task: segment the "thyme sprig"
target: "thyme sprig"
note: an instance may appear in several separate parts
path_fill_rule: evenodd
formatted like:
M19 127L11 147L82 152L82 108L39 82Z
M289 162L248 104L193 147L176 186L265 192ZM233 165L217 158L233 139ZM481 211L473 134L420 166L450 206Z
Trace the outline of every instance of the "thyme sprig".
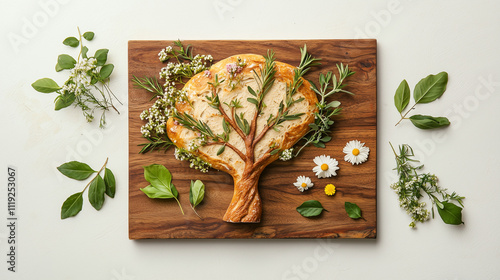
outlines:
M414 166L418 161L412 158L415 156L412 148L406 144L399 146L399 155L395 150L391 143L390 144L396 159L396 169L399 177L399 181L390 186L398 195L401 208L405 209L407 213L412 218L412 222L408 225L413 228L416 226L416 222L424 222L429 219L429 212L426 208L426 203L419 200L426 194L432 203L431 212L434 219L434 204L440 216L445 223L449 224L458 225L463 223L462 218L463 200L465 197L459 195L455 192L449 194L446 189L441 188L438 184L438 179L436 175L429 173L422 174L417 172L423 168L423 165ZM451 201L457 201L462 207L458 206ZM442 197L439 200L438 196Z

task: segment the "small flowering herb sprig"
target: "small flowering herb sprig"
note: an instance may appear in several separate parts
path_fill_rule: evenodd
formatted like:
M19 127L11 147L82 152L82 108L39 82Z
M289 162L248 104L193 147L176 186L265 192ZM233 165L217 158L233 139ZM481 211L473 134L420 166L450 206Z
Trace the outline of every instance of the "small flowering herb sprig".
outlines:
M226 65L226 69L228 76L228 83L232 90L236 89L240 84L241 86L241 76L239 75L243 70L243 69L247 64L245 59L243 60L239 57L238 56L237 61L238 62L228 64Z
M49 93L56 92L58 95L55 100L55 110L59 110L68 107L73 104L77 107L80 107L87 121L92 122L94 118L94 110L101 110L102 112L99 123L101 128L105 127L106 122L104 114L112 108L118 113L120 113L113 104L113 98L122 104L113 93L109 87L109 80L114 68L114 64L106 64L109 50L107 49L100 49L95 52L94 56L88 56L89 48L83 45L84 40L91 41L94 37L94 32L86 32L82 35L78 27L79 38L73 37L69 37L64 40L62 44L75 48L80 47L80 51L76 60L68 54L63 54L59 55L55 69L57 73L63 70L70 70L70 76L61 87L53 80L49 78L43 78L36 81L31 86L36 90L43 93Z
M176 102L183 102L187 101L186 92L178 88L182 84L195 75L209 69L213 59L211 55L193 55L191 45L185 47L180 40L174 42L172 46L168 46L160 51L158 55L160 61L164 62L168 62L166 66L162 68L159 74L160 79L166 80L162 86L156 77L149 77L139 78L134 76L132 80L137 87L144 89L153 94L151 100L156 99L153 105L148 109L143 111L140 116L141 120L147 121L147 123L141 127L141 135L149 141L143 144L140 153L145 153L154 150L167 150L173 143L168 137L166 131L166 122L176 111L175 106ZM208 171L207 165L200 162L202 159L187 157L187 155L178 157L190 161L192 167L197 167L204 172ZM181 150L178 154L184 154Z
M390 186L399 196L400 207L406 210L407 214L412 218L412 222L408 225L412 228L416 227L416 222L424 222L429 219L431 213L427 210L425 202L419 200L426 194L432 202L432 216L434 219L434 205L437 205L437 210L440 216L445 223L455 225L463 224L462 218L463 202L464 197L460 196L456 193L449 194L446 189L441 188L438 184L438 179L436 175L428 173L424 174L420 174L416 171L423 168L423 165L413 166L411 162L419 162L411 158L415 156L413 150L409 145L403 145L399 146L399 156L391 145L396 158L397 167L394 169L398 171L399 181ZM458 202L462 207L455 205L452 201ZM441 196L441 201L437 196Z
M348 65L344 66L341 62L340 66L337 64L338 73L339 75L338 79L332 72L328 72L325 76L322 72L319 77L319 87L311 82L312 89L320 98L319 102L316 104L319 111L315 115L315 122L309 125L310 129L308 133L302 138L300 143L302 143L296 150L294 156L298 156L302 150L304 148L312 144L313 145L320 148L324 148L326 143L333 139L330 135L330 129L334 122L331 117L339 114L341 110L339 101L332 101L328 102L327 98L339 92L347 93L352 95L353 93L346 90L343 88L346 86L345 82L346 78L356 73L349 69Z

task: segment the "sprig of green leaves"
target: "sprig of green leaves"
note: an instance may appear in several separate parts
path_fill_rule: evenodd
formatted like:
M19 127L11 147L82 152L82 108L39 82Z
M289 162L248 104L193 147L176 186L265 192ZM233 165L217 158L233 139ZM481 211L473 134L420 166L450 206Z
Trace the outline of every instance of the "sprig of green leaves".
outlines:
M445 117L436 117L425 115L414 115L408 118L406 117L410 111L414 109L417 104L430 103L441 97L445 92L448 80L448 74L445 72L441 72L435 75L429 75L419 81L415 87L413 96L415 103L404 115L403 112L409 104L410 98L410 89L406 80L403 80L397 88L394 98L394 103L396 108L402 117L396 125L397 125L404 119L408 119L417 127L421 129L431 129L443 127L450 125L449 120Z
M414 153L412 148L406 144L399 146L399 155L391 144L396 160L397 165L396 168L399 178L398 182L391 185L391 188L398 194L399 198L400 206L405 209L412 219L410 227L415 227L417 222L424 222L429 219L429 212L426 208L425 202L420 201L423 194L427 194L432 203L432 218L434 218L434 205L436 205L439 215L446 224L458 225L463 223L462 219L463 201L464 197L459 195L455 192L449 194L446 189L441 188L437 183L438 179L436 175L428 173L422 174L417 171L423 169L423 165L414 166L418 161L414 159ZM456 201L460 206L455 205L452 201ZM437 197L441 195L441 200Z
M77 180L84 180L88 178L93 174L96 173L94 177L85 187L82 191L72 195L66 199L61 208L61 219L65 219L77 215L82 210L83 204L83 195L86 189L89 188L88 197L90 203L96 210L100 210L104 204L105 194L113 199L116 192L116 184L114 175L111 170L106 167L108 160L107 158L104 164L99 171L93 170L88 164L76 161L67 162L56 168L61 172L61 173L70 178ZM104 169L104 179L100 174Z
M102 128L106 125L105 112L113 108L118 114L119 112L113 104L113 98L122 104L116 97L109 87L109 79L114 69L114 64L106 64L109 50L107 49L100 49L96 51L93 57L88 57L88 47L84 46L84 40L91 41L94 37L94 32L85 32L82 36L78 27L79 38L73 37L69 37L64 40L63 44L73 48L80 46L80 51L76 59L67 54L62 54L58 56L57 62L55 67L56 73L65 70L71 70L70 76L63 86L59 86L55 81L49 78L42 78L32 83L32 87L39 92L44 93L51 93L56 92L58 95L55 100L55 110L60 110L74 104L76 107L80 107L87 121L90 122L94 119L94 110L102 110L100 121L100 127ZM99 94L94 94L94 89Z
M143 191L149 198L154 198L167 199L174 198L177 202L183 215L185 214L180 203L178 199L178 192L177 190L171 181L172 177L170 172L165 166L158 164L153 164L148 166L144 166L144 176L146 180L151 184L146 187L139 190Z

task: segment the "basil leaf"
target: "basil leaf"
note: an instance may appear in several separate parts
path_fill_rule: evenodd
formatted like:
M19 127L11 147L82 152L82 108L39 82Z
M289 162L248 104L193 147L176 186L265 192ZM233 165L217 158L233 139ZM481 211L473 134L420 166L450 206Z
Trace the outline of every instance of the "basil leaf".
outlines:
M62 54L58 56L58 60L57 64L63 69L71 69L75 67L76 61L74 58L69 55L65 54Z
M91 41L94 37L94 33L92 32L85 32L83 35L83 36L86 40Z
M109 50L107 49L100 49L98 50L97 50L94 56L97 62L97 66L102 66L106 63L107 59L107 57Z
M445 92L448 80L448 74L445 72L441 72L433 76L432 74L423 79L419 81L415 87L414 92L414 99L417 104L422 103L428 103L433 101L439 98Z
M110 76L113 71L114 67L114 65L112 64L107 64L103 66L102 67L99 74L101 79L104 80Z
M104 177L104 181L106 189L105 192L109 197L114 198L116 191L116 184L114 175L110 169L106 168L105 170Z
M93 207L97 210L101 209L103 205L105 197L104 196L106 189L105 183L103 179L99 174L90 184L89 189L88 197L89 201Z
M432 129L446 126L450 125L450 124L449 120L445 117L435 117L424 115L414 115L409 118L412 123L417 127L421 129Z
M438 207L437 208L439 214L442 219L446 224L450 224L455 225L463 224L462 217L462 208L452 203L448 202L441 202L443 207L442 209Z
M345 202L345 210L348 216L353 219L357 219L362 217L361 214L361 210L357 205L357 204L349 202Z
M81 52L82 58L86 58L86 59L88 58L87 54L88 52L88 48L85 46L83 46Z
M76 215L82 210L83 202L83 192L79 192L72 195L65 200L61 208L61 219L65 219Z
M75 93L66 92L65 93L60 95L56 97L55 102L55 110L57 111L61 109L65 108L69 106L73 103L76 98L74 94Z
M194 181L196 182L191 181L190 188L190 197L189 195L190 202L193 208L194 208L202 202L204 198L205 192L205 185L199 180Z
M39 79L33 83L32 82L32 87L37 91L43 93L51 93L61 89L55 81L49 78L41 78L43 79Z
M317 216L321 214L323 210L325 210L320 202L316 200L310 200L303 203L298 207L296 209L302 216L306 217L310 217Z
M405 108L406 108L409 103L410 99L410 89L408 84L406 80L403 80L400 84L396 91L394 98L394 102L397 109L400 114Z
M79 40L77 38L73 37L70 37L66 38L63 42L63 44L71 47L75 47L74 48L78 46L79 44Z
M162 165L156 164L144 167L144 174L145 178L151 185L145 188L141 189L148 197L153 198L177 198L178 193L175 187L171 182L171 175L167 168Z
M61 173L70 178L78 180L84 180L88 178L89 176L95 172L90 166L84 163L76 161L72 161L63 164L57 168Z

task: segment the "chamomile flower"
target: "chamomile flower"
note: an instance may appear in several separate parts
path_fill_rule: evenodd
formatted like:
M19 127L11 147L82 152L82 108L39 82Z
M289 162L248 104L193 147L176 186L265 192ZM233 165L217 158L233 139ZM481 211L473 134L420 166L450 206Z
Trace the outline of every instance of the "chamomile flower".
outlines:
M310 178L308 177L303 176L299 176L294 184L294 186L296 186L300 192L302 192L312 187L313 187L314 184L312 183Z
M357 164L357 165L362 163L366 161L368 157L369 153L369 148L364 146L364 144L357 140L352 140L347 143L343 150L344 153L346 154L344 158L345 161L352 163L352 165Z
M326 195L331 196L333 196L336 192L336 187L332 184L327 184L325 187L324 191Z
M314 162L317 166L313 167L313 172L316 172L316 176L318 176L318 178L326 178L337 175L335 171L339 169L337 160L325 155L321 155L314 158Z

